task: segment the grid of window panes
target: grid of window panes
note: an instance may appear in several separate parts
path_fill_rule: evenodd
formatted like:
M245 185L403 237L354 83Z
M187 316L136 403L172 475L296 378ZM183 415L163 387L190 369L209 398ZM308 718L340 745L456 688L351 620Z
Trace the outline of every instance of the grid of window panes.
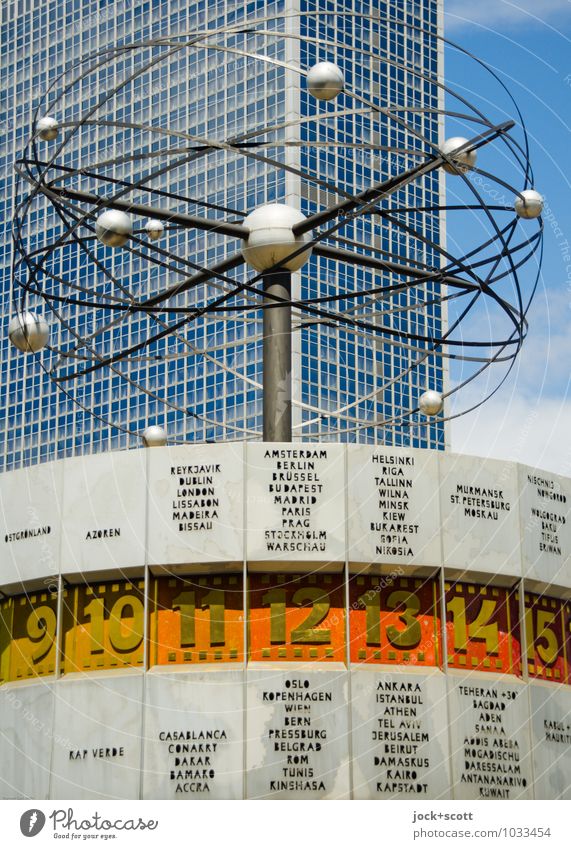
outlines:
M138 442L129 433L108 425L109 421L140 433L150 421L165 425L173 441L242 438L242 424L250 431L261 430L261 351L259 318L253 317L245 322L213 318L154 344L151 358L143 355L56 387L34 356L17 353L2 333L2 386L7 388L0 399L0 452L2 468L8 469L64 456L132 446ZM66 70L66 81L85 72L80 59L110 46L226 25L284 11L284 1L266 2L164 0L136 3L131 0L13 0L2 4L2 43L6 49L1 82L5 128L1 149L2 305L5 327L13 310L10 227L14 194L13 161L28 141L33 112L50 85ZM97 119L116 122L114 127L87 125L77 132L57 162L73 167L102 162L123 152L148 150L149 162L118 164L98 172L115 179L140 180L148 174L161 153L174 146L167 136L119 126L121 122L138 122L220 141L251 127L280 123L283 113L283 69L278 65L256 65L241 56L202 48L176 52L119 90L97 113ZM236 211L240 216L262 203L284 199L284 173L255 161L211 150L208 155L172 168L151 186ZM80 286L84 295L149 297L170 285L178 276L126 251L109 251L92 240L88 252L73 244L53 254L44 265L53 275ZM85 310L64 303L57 305L57 315L49 315L52 345L70 354L69 365L58 372L64 376L92 358L78 339L90 337L99 355L134 345L163 329L162 322L142 314L120 323L111 309ZM104 64L67 94L57 107L58 121L77 121L99 98L160 52L139 51ZM192 266L210 265L240 248L238 242L199 233L169 230L163 246L179 255L178 278L194 272ZM58 239L62 223L46 203L35 203L25 225L29 251ZM254 52L263 46L267 55L283 60L283 40L277 37L268 43L242 33L225 42L228 47ZM176 301L178 306L197 307L218 294L216 286L202 286ZM58 283L46 275L38 276L44 291L56 292ZM178 210L203 216L204 207L181 202ZM78 189L101 192L101 184L83 179ZM27 308L46 314L46 306L32 297ZM148 195L131 193L130 199L148 204ZM245 271L237 270L233 277L246 280ZM269 23L278 32L284 20ZM222 209L212 214L228 217ZM236 377L244 371L247 382Z
M83 58L106 47L276 15L267 27L279 33L285 24L280 15L290 9L288 0L269 2L162 0L5 0L0 6L0 36L4 51L0 72L0 109L4 131L0 143L0 292L4 331L0 336L0 468L9 469L76 454L136 446L139 441L120 426L139 433L153 421L166 426L171 440L204 441L241 438L261 431L261 322L258 313L248 313L245 320L216 316L155 342L150 358L144 354L57 386L44 371L55 359L20 354L8 342L6 330L14 299L10 224L14 199L13 160L28 142L33 113L49 87L65 71L69 80ZM159 128L221 140L248 129L280 123L286 111L283 66L246 61L239 51L262 52L282 61L289 46L277 35L271 39L240 33L224 43L235 53L200 48L176 53L137 76L133 83L120 89L96 115L115 126L85 124L66 147L60 164L99 163L132 150L148 150L149 162L123 163L99 171L114 179L142 180L174 144ZM346 418L322 419L301 431L302 438L346 439L355 419L376 421L393 405L407 407L417 384L439 388L442 378L439 360L432 359L407 381L388 386L379 399L374 394L380 373L387 377L403 368L392 345L381 342L373 349L352 335L323 326L299 333L293 345L301 346L303 402L333 411L364 395L371 398L350 409ZM169 230L163 245L180 258L175 271L163 269L132 252L109 251L91 239L87 252L74 243L50 255L45 268L77 289L78 297L149 297L193 271L193 266L212 265L240 247L236 241L189 231ZM251 158L211 150L206 157L176 161L169 153L170 171L151 185L188 198L207 199L226 218L230 209L237 218L263 203L284 200L291 187L283 172ZM79 341L86 338L102 357L158 334L171 317L153 318L140 313L121 323L112 310L87 311L64 302L56 305L57 315L48 315L54 347L69 354L58 374L63 376L92 362L92 353ZM76 121L107 92L156 55L150 50L124 55L99 67L58 104L59 121ZM320 165L339 186L370 186L375 165L383 176L390 166L325 151ZM57 240L63 223L47 203L35 202L25 224L28 251ZM388 3L318 3L319 9L338 7L380 15L410 6L434 30L436 0L413 3L394 0ZM334 293L347 284L336 265L313 259L304 272L304 293ZM399 243L394 229L366 222L343 234L364 241L373 233L376 245L397 254L428 249L409 241ZM372 76L365 63L356 85L388 85L391 97L405 97L401 75L381 75ZM394 45L398 55L404 48L435 71L435 48L430 40ZM177 306L194 307L214 298L220 291L215 281L178 297ZM357 440L405 441L408 430L385 433L372 425L357 432ZM439 328L440 312L424 307L397 320ZM414 444L439 446L443 433L433 425L413 437ZM405 193L407 206L435 196L437 179L425 181L415 196ZM310 196L301 183L301 207L306 213L324 200L322 195ZM427 237L438 242L438 219L429 217L423 223ZM354 36L343 23L336 35L340 61L346 54L342 38ZM190 214L204 214L203 206L182 201L177 208ZM40 273L38 283L47 291L57 291L56 280ZM367 126L347 121L344 132L366 134ZM27 308L46 314L46 306L31 295ZM426 115L422 131L436 137L436 124ZM101 192L101 184L82 178L81 189ZM154 130L136 130L120 123L147 122ZM303 65L314 61L311 44L299 57ZM280 145L264 152L279 159L286 154ZM359 271L358 284L371 285L371 275ZM302 114L309 108L303 86L299 104ZM132 192L133 201L148 202L148 194ZM240 268L231 275L240 282L248 278ZM434 97L434 92L425 90L415 93L420 98Z
M331 14L301 17L301 65L309 67L317 61L333 61L343 69L348 93L319 106L320 121L302 123L302 138L309 143L303 150L302 164L309 175L323 174L331 185L353 194L416 165L431 149L423 139L438 143L438 89L421 74L437 75L437 3L432 0L409 2L354 0L341 3L306 0L301 9L310 12L317 9ZM393 294L390 305L379 298L374 306L363 297L338 304L390 333L380 333L375 343L367 336L315 324L302 333L302 400L306 402L304 436L310 438L352 440L437 448L444 448L444 426L426 423L426 419L398 421L399 412L413 409L424 388L443 389L442 358L423 343L402 344L395 331L439 336L442 322L437 282ZM395 212L392 219L363 215L333 235L373 246L382 255L403 264L440 265L438 253L429 243L440 243L438 214ZM302 295L330 294L396 284L401 281L394 275L363 270L353 271L335 261L312 257L308 274L302 277ZM395 193L386 209L433 207L439 203L439 177L435 172ZM301 183L302 210L306 215L343 198L306 180ZM335 123L327 118L328 113L358 108L373 99L383 106L421 108L394 113L395 119L382 114L355 114ZM305 91L301 92L301 115L313 115L316 101ZM357 150L351 145L356 139L372 146ZM315 416L314 408L323 407L330 416ZM361 93L365 102L353 100L350 91ZM311 141L318 141L324 146L312 147ZM363 423L355 436L356 423Z

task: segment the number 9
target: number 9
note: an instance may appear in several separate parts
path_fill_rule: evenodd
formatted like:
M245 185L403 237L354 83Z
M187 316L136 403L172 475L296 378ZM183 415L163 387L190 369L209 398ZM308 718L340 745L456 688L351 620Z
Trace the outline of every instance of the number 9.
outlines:
M43 605L31 611L26 623L26 628L27 634L30 640L38 644L31 655L32 661L36 663L45 657L52 648L56 632L56 615L53 609L45 605Z

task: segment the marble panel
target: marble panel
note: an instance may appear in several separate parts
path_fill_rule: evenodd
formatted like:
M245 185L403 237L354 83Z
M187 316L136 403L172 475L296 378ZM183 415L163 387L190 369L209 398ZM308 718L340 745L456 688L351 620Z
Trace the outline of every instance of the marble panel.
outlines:
M64 473L64 491L62 525L62 551L61 560L63 573L92 573L145 566L146 477L146 450L112 452L65 460Z
M14 585L60 574L60 535L61 529L63 461L56 461L6 473L0 476L0 585Z
M340 569L345 558L345 487L344 446L334 444L252 444L247 445L247 555L250 562L257 562L270 571L275 564L280 571L284 570L283 562L296 561L295 569L299 569L299 562L320 563L328 569L334 563Z
M247 669L247 751L246 796L251 799L345 799L349 797L348 674L343 664L331 664L326 671L313 666L292 665L288 668Z
M533 762L534 766L535 799L571 799L571 688L564 685L530 683L529 688Z
M55 712L54 731L58 738L67 739L67 745L54 748L51 799L139 799L140 784L143 678L141 673L123 674L111 673L72 675L57 682Z
M143 797L150 799L243 799L244 746L243 741L244 727L243 708L244 694L243 669L224 669L215 670L169 671L154 671L148 674L146 684L144 764Z
M533 797L528 698L526 685L514 678L501 678L480 673L465 674L449 671L448 678L452 770L454 786L454 799L488 800L529 799Z
M351 672L352 712L352 741L354 797L358 799L446 799L451 797L449 760L446 679L441 670L390 671L380 668L353 668Z
M443 554L445 566L456 570L500 576L521 577L520 528L519 524L517 468L514 463L450 454L439 456Z
M55 749L66 745L66 738L54 737L52 728L53 718L53 680L5 686L0 687L0 799L49 799L50 760L53 743Z
M348 450L348 559L353 564L400 564L433 566L441 566L439 483L436 452L399 448L390 448L349 445Z
M520 497L519 502L522 536L523 577L547 584L571 588L571 481L563 477L524 466L518 466L519 475Z
M212 444L190 445L150 449L149 456L148 555L150 566L170 564L235 564L243 562L243 444Z

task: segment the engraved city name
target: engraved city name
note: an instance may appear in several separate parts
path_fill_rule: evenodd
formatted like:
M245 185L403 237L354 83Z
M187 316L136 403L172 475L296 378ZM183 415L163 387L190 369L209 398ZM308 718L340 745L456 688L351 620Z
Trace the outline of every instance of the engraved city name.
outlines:
M40 536L51 534L52 530L51 526L46 526L21 530L6 534L4 539L5 543L30 539Z
M371 458L375 473L373 477L378 511L378 520L370 522L370 530L375 536L375 553L379 556L393 556L412 557L416 554L413 546L419 531L419 524L411 520L411 497L415 479L410 475L414 472L415 462L414 456L404 456L376 453Z
M220 499L219 492L220 476L222 472L221 464L214 463L170 466L170 476L174 483L174 495L172 501L172 520L175 524L178 532L206 531L213 529L213 522L219 518Z
M525 476L530 487L532 501L530 507L528 521L529 521L528 530L536 529L539 533L534 535L534 543L537 553L555 555L559 558L563 556L562 535L563 528L567 523L566 509L567 497L561 490L560 486L554 479L529 473Z
M571 723L563 720L554 720L544 719L543 726L546 742L552 742L567 745L571 745Z
M509 799L519 796L529 785L530 779L522 765L523 755L520 742L517 737L509 733L509 717L513 716L515 703L518 698L518 691L494 687L478 687L459 685L459 692L464 702L461 709L462 714L471 707L474 723L473 731L463 737L463 765L460 778L461 784L472 785L477 789L479 798L494 799Z
M95 759L107 759L107 760L125 756L125 750L123 746L114 746L110 747L99 747L88 749L75 749L69 751L69 760L74 761L78 761L85 760L91 757Z
M85 538L87 540L94 540L114 538L121 536L121 528L106 528L104 529L91 529L87 531Z
M199 794L209 796L213 791L216 778L216 762L229 738L224 729L217 728L213 729L194 728L188 729L159 731L158 740L165 745L167 754L168 776L174 796Z
M268 776L268 790L272 793L278 792L295 793L312 792L322 794L327 792L328 787L326 781L328 771L322 761L323 751L327 743L329 733L327 728L323 726L323 719L315 710L316 704L331 703L334 699L330 690L313 689L308 679L293 678L285 680L283 689L261 691L262 702L284 705L282 709L274 715L267 731L267 738L274 752L283 756L276 765L274 774Z
M450 495L450 503L463 507L464 518L475 518L487 520L498 521L501 515L511 510L511 503L505 499L503 490L492 487L476 486L459 483L456 486L456 493Z
M376 792L383 795L404 794L427 795L429 786L425 772L433 765L428 755L431 736L425 727L425 695L421 682L381 680L377 682L375 700L379 711L372 729L371 738L374 745L371 751L377 779L375 786Z
M328 458L328 449L291 448L293 449L267 449L264 453L264 459L272 462L267 490L278 517L278 527L264 529L264 541L266 552L278 553L295 552L303 553L327 552L328 530L315 527L315 511L320 505L324 489L320 474L320 467Z

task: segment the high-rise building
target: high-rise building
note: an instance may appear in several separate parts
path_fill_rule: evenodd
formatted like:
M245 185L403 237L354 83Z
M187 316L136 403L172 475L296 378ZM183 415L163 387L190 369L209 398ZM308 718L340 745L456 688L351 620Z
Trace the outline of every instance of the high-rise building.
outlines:
M68 301L52 302L56 315L34 294L27 295L27 308L43 313L51 324L51 350L38 357L20 354L8 343L7 324L21 298L29 270L14 260L11 223L16 205L31 189L14 174L14 160L30 154L29 142L34 115L53 114L71 136L54 161L56 168L95 168L108 179L138 181L167 161L171 170L148 182L167 208L203 215L206 197L211 217L238 219L265 202L287 202L307 215L415 165L438 143L441 0L395 0L359 2L263 2L163 0L152 4L118 0L5 0L0 11L4 53L0 84L4 130L0 150L0 288L5 328L1 337L0 468L11 469L69 455L132 447L148 423L164 424L172 441L220 441L261 436L261 314L252 310L236 317L211 315L200 325L191 324L122 362L61 383L52 380L89 366L94 357L135 345L162 328L157 320L140 313L118 322L112 310L93 311ZM423 343L399 344L395 330L438 338L443 327L438 282L427 282L420 296L418 288L394 295L390 311L382 301L362 297L343 306L391 333L374 337L298 314L293 333L294 439L444 447L444 425L407 416L424 388L443 389L443 360ZM92 241L68 243L49 253L36 280L44 292L87 299L93 293L103 305L108 294L133 298L152 296L195 267L216 263L240 246L226 237L169 227L161 245L181 258L174 268L162 267L133 252L112 251ZM440 213L410 211L439 206L441 169L403 188L392 197L389 216L363 216L334 235L352 241L388 259L438 268L442 226ZM294 296L304 299L395 282L389 273L354 268L315 255L294 279ZM292 170L219 149L173 165L173 137L159 133L163 129L219 142L266 127L283 127L253 139L277 144L262 151ZM119 53L88 74L88 56L108 48L191 34L206 28L226 32L160 59L104 100L115 87L161 52L159 47ZM22 232L28 254L57 242L63 231L62 219L46 198L37 197L26 212ZM315 102L295 68L306 70L319 61L334 61L343 71L348 90L359 93L360 100L345 92L332 103ZM212 281L179 298L179 306L199 306L217 290ZM80 187L108 196L118 185L84 178ZM39 160L50 159L58 144L38 142ZM390 114L356 108L373 100L392 109ZM127 198L149 204L148 191L129 192ZM253 19L265 19L257 35L246 31ZM245 268L230 272L236 280L247 280ZM148 160L128 158L128 154L148 153ZM343 110L348 115L334 121L330 115ZM88 113L94 120L76 128ZM227 34L243 21L244 30Z

